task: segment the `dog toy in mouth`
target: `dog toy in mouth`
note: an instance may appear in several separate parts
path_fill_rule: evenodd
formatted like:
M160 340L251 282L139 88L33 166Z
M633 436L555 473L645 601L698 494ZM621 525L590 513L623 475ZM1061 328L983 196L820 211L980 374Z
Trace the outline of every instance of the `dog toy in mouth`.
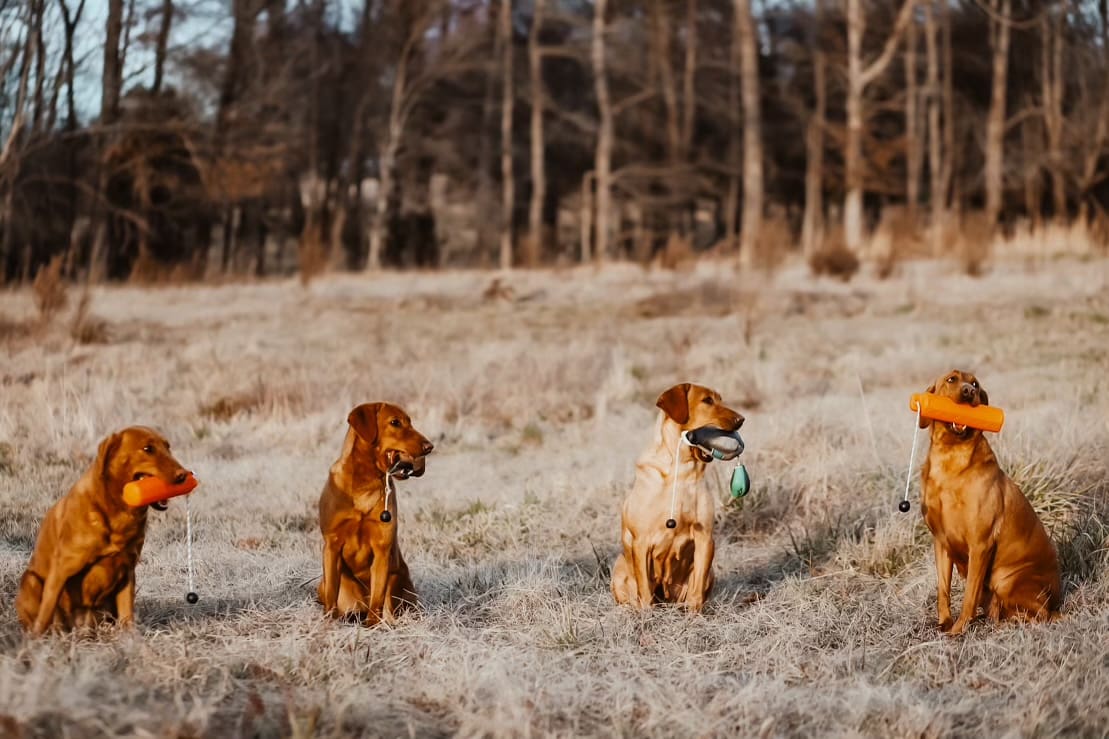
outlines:
M911 395L909 409L915 412L919 410L921 417L951 424L959 432L967 427L990 432L1000 432L1004 422L1004 411L1000 408L984 405L973 406L957 403L946 397L930 393L920 393Z
M128 506L137 507L158 504L171 498L190 493L197 487L198 482L190 471L184 481L180 483L168 483L154 476L147 477L125 484L123 492L123 500Z
M723 460L730 460L739 456L743 451L745 446L738 432L729 432L713 426L703 426L686 433L686 438L689 444L711 454L714 459Z

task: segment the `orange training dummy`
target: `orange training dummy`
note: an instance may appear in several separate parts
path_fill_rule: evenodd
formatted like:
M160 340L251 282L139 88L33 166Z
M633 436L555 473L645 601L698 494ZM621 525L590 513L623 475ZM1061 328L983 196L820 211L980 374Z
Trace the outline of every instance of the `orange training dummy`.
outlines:
M124 486L123 495L124 502L133 507L140 507L163 501L171 498L189 493L197 487L198 482L190 471L184 482L177 484L168 483L157 477L150 476L128 483Z
M915 412L919 410L921 417L959 426L966 426L988 432L999 432L1004 424L1004 411L999 408L986 405L973 406L957 403L946 397L931 393L920 393L911 395L909 409Z

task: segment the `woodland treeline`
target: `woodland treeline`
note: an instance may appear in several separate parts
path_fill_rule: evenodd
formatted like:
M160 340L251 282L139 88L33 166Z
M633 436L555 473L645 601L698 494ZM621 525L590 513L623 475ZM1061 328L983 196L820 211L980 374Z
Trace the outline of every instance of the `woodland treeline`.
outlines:
M1105 0L244 0L0 0L0 282L26 281L51 261L69 277L94 280L159 279L417 266L496 265L507 267L622 259L642 261L711 249L751 265L798 249L811 258L834 252L875 259L873 233L891 223L918 252L944 255L971 218L991 229L1079 222L1102 234L1109 197L1109 15ZM221 33L185 33L203 24Z

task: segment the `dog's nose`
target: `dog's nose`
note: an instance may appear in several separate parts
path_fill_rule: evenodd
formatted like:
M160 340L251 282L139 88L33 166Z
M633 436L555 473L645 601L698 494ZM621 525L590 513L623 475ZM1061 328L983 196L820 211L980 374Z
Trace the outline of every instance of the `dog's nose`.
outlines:
M178 470L173 479L173 484L182 484L187 480L188 476L188 472L184 470Z
M961 397L965 400L971 400L974 398L976 391L972 386L968 384L964 384L961 389Z
M434 449L434 445L429 441L425 440L421 446L422 455L426 456L431 453Z
M735 414L735 418L733 422L733 427L731 430L735 431L742 427L742 426L746 418L739 414Z

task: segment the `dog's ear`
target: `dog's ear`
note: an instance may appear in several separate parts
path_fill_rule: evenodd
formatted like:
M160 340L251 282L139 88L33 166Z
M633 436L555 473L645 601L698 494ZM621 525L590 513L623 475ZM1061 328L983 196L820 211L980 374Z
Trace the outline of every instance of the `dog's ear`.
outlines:
M919 423L919 429L926 429L932 424L932 420L921 416ZM932 383L925 391L926 394L934 394L936 391L936 384Z
M689 382L673 386L662 393L656 401L656 405L670 418L678 424L685 424L689 419L688 393L691 386Z
M982 405L989 405L989 400L988 393L980 385L978 394L979 396L979 400Z
M121 446L123 436L121 432L114 433L102 440L98 448L98 453L96 463L96 467L102 479L107 480L109 477L109 469L113 458L119 450Z
M378 436L378 427L377 418L379 410L383 404L378 402L362 404L354 408L348 415L348 422L359 438L372 446L377 440Z

